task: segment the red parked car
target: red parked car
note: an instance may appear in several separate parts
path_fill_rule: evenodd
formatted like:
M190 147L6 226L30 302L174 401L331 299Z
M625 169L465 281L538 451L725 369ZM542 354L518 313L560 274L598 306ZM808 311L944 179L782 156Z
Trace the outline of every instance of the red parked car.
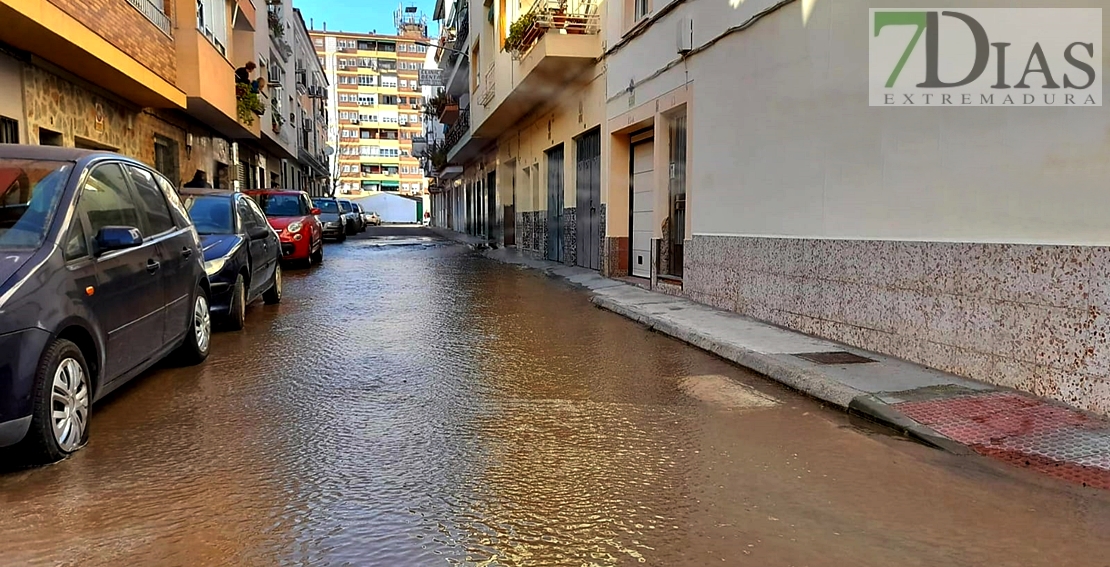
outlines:
M320 213L319 209L314 208L307 193L299 191L271 189L269 190L252 190L243 192L257 202L266 215L272 228L278 232L281 243L282 260L302 262L307 265L323 261L323 237L322 228L316 215Z

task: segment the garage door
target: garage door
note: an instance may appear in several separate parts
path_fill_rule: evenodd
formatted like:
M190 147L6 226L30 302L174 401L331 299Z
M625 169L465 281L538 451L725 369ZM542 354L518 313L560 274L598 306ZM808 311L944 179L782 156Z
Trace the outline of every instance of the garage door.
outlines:
M634 276L650 278L651 274L651 238L654 226L653 202L654 194L653 149L653 139L634 144L631 158L632 186L632 245L631 272Z

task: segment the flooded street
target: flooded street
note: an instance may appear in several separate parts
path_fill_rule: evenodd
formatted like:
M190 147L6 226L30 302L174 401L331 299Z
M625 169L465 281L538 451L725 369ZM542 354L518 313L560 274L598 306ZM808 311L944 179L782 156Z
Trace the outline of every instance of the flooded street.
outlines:
M536 272L503 265L415 230L383 229L328 247L321 268L286 272L283 303L249 308L246 331L216 333L209 362L194 368L157 367L94 408L89 447L53 467L0 472L0 565L233 565L422 566L426 565L899 566L1110 566L1110 498L1102 492L1067 485L974 457L957 457L904 441L702 352L592 306L584 292Z

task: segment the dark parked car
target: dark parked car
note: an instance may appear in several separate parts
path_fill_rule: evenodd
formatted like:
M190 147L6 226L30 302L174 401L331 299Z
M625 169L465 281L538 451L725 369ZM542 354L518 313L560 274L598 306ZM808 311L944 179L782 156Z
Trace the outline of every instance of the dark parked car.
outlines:
M352 201L344 199L338 201L341 212L346 222L346 235L353 235L360 232L361 215L356 214Z
M353 213L358 227L358 232L361 233L365 232L367 227L366 217L362 208L358 203L352 202Z
M348 233L347 226L347 219L341 211L339 203L335 198L317 198L312 201L314 207L321 211L317 216L322 226L324 239L331 238L341 242L345 241Z
M199 239L171 183L147 166L116 154L40 146L0 145L0 448L18 444L24 457L37 463L58 460L85 446L92 404L175 350L185 362L198 363L208 356L210 340L209 290Z
M307 266L323 261L323 236L322 225L316 215L321 212L312 205L307 193L300 191L272 189L247 191L243 192L254 199L266 215L270 224L279 234L281 241L282 260L301 263Z
M263 213L251 198L241 193L191 189L182 191L184 204L200 237L211 290L210 310L231 329L238 330L244 326L247 305L261 297L268 304L275 304L281 301L282 286L280 260L281 256L281 245L278 233L271 227Z

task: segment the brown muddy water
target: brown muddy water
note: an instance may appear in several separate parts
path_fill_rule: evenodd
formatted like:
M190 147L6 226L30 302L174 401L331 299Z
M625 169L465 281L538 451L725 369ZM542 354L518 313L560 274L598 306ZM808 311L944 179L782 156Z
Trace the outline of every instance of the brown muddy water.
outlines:
M216 334L211 359L197 368L156 368L94 408L90 446L65 462L43 468L0 473L0 565L159 566L233 565L422 566L426 565L553 566L661 565L846 566L1110 566L1110 501L1104 493L1065 485L974 457L957 457L903 441L722 361L592 306L585 293L553 278L479 258L463 248L402 239L407 246L386 246L367 237L328 247L324 265L310 272L287 273L282 305L250 308L245 332Z

